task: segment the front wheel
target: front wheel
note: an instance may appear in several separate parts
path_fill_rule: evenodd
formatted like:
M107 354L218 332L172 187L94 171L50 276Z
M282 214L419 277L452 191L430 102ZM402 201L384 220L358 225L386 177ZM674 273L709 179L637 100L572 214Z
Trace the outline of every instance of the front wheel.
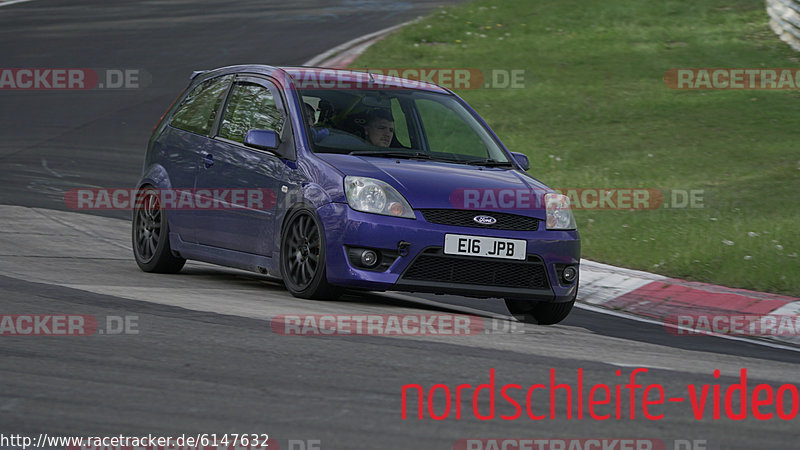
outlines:
M333 299L339 296L341 292L340 288L331 285L327 282L325 259L325 245L324 234L314 214L309 209L297 209L291 213L282 232L281 240L280 263L282 277L288 291L295 297L311 299Z
M132 243L135 259L139 267L145 272L164 273L176 273L180 271L187 260L173 255L169 244L168 225L166 218L166 212L161 206L159 191L151 187L147 187L138 192L134 210L132 228Z
M546 302L536 302L514 299L504 299L509 312L518 320L527 323L533 323L543 325L550 325L559 323L567 317L571 311L575 303L575 299L567 302L556 303Z

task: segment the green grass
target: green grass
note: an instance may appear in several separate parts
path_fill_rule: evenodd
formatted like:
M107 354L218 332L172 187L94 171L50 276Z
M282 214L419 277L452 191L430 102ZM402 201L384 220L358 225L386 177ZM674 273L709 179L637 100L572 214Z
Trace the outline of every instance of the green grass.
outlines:
M703 208L620 211L576 211L585 258L675 277L800 296L800 91L678 91L667 88L662 77L672 67L799 67L800 56L777 38L768 27L763 0L687 0L683 1L615 0L592 2L569 0L485 0L443 9L372 46L352 67L438 67L525 70L524 89L477 89L458 92L485 118L510 149L528 154L532 164L530 173L551 186L569 188L653 188L661 191L703 189Z

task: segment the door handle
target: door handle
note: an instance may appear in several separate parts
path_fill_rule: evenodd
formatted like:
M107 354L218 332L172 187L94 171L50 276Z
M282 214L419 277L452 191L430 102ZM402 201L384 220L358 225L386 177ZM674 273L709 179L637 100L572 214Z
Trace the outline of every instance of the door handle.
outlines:
M206 154L203 159L204 164L205 168L209 168L214 165L214 161L213 156L212 154Z

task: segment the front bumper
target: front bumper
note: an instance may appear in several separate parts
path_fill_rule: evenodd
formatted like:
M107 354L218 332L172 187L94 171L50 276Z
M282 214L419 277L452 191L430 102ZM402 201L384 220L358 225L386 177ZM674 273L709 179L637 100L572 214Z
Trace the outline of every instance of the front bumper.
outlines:
M577 279L571 283L565 283L558 277L558 268L566 264L578 267L580 260L580 239L577 231L548 231L542 226L536 231L513 231L444 225L427 222L418 211L416 220L358 212L343 203L328 203L317 210L325 234L327 279L332 284L352 288L371 290L393 290L463 295L478 297L499 297L552 302L564 302L574 299L577 289ZM442 250L446 233L527 240L527 261L511 261L480 257L443 255ZM346 250L355 247L372 249L397 255L400 242L411 243L391 264L388 269L379 271L363 269L352 264Z

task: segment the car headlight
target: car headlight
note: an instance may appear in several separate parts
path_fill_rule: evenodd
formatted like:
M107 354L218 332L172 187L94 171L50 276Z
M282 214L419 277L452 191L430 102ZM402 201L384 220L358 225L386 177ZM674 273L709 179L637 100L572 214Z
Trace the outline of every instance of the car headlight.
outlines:
M351 208L358 211L414 219L415 215L408 202L390 185L382 181L373 178L353 176L346 176L344 181L347 200Z
M576 229L576 223L570 207L570 201L568 196L555 193L549 193L544 196L546 208L546 228L549 230L567 230Z

